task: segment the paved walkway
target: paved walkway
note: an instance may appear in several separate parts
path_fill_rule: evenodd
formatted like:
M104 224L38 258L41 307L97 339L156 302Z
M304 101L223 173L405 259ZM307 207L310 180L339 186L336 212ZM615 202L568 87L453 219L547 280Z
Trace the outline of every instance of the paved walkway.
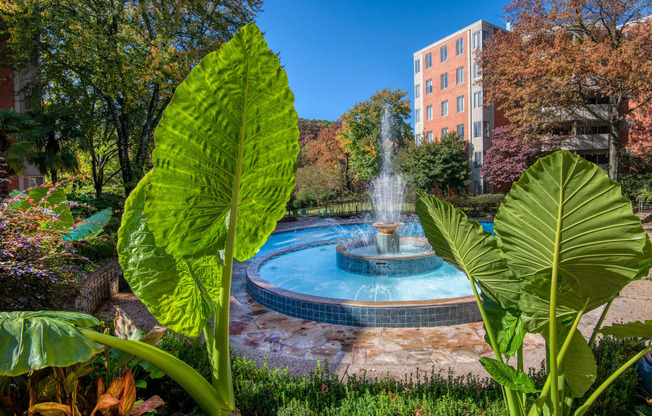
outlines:
M328 360L331 369L339 374L366 372L373 375L401 377L417 370L429 372L433 365L437 371L447 373L450 369L456 374L466 374L471 372L482 376L486 375L478 361L481 356L493 357L493 353L484 340L482 323L430 328L362 328L325 324L289 317L262 307L250 298L245 290L245 273L248 262L235 264L232 287L230 336L232 346L239 354L262 363L266 356L270 366L288 367L292 374L303 374L314 369L318 361ZM610 309L605 324L652 319L652 282L649 277L626 287ZM150 328L157 322L133 294L121 293L102 307L102 313L109 318L114 305L119 305L140 324ZM528 334L525 341L526 365L539 369L545 356L543 338ZM597 310L585 315L579 328L588 338L601 312ZM303 226L317 222L307 218L297 223L282 223L279 228L284 229L298 225Z

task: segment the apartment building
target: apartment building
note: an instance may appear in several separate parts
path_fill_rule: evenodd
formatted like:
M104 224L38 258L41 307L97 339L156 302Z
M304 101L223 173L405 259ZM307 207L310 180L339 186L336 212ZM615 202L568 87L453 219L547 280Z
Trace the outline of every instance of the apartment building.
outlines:
M26 87L29 83L36 75L36 70L22 70L18 71L11 68L6 68L0 71L0 109L13 109L19 112L23 112L29 109ZM37 167L29 163L25 162L23 171L20 175L16 174L10 176L7 188L9 191L14 190L23 190L44 183L45 179L45 175L39 171Z
M471 173L469 192L473 194L489 193L493 191L490 185L486 184L480 172L484 154L492 144L492 132L494 128L507 124L505 118L494 110L493 106L483 106L483 91L478 82L481 78L481 69L475 61L475 52L483 47L483 42L502 28L487 22L480 20L414 53L414 134L417 146L425 142L433 142L448 132L457 132L467 143L469 166Z

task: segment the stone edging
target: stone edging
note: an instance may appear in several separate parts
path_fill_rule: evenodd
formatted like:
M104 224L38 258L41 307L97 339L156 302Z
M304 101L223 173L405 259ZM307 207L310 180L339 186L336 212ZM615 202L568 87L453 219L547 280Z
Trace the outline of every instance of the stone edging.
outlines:
M117 259L101 266L96 270L86 276L84 281L78 287L80 294L73 300L72 308L77 311L92 314L106 302L119 292L126 284L123 277L123 272Z

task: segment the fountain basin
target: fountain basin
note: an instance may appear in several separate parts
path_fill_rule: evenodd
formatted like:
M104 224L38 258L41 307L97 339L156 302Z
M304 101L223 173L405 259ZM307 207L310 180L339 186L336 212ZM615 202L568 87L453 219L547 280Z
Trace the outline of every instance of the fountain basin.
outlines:
M442 266L443 261L437 257L425 238L413 237L400 237L400 246L403 251L398 253L392 252L388 254L382 253L373 253L376 246L374 238L360 238L341 243L336 248L337 267L348 272L368 275L391 276L413 275L432 271Z
M301 244L270 252L251 262L247 269L246 289L250 296L258 303L272 310L297 318L332 324L366 327L421 327L455 325L480 321L481 317L473 296L453 296L441 299L425 300L376 301L342 299L312 295L282 288L265 280L261 275L260 270L283 256L296 254L301 258L312 257L308 252L347 241L349 239L339 239ZM328 277L322 275L319 270L312 269L313 285L318 284ZM285 268L280 266L277 272L281 281L289 277ZM399 282L401 278L374 276L373 279L382 279ZM461 277L460 283L465 282L467 278ZM420 285L418 291L423 292L424 288ZM337 269L333 264L332 274Z

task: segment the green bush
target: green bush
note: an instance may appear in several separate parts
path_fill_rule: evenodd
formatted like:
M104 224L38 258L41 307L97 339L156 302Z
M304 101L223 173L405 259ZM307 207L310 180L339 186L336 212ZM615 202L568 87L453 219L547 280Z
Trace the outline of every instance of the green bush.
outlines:
M402 380L387 378L381 379L350 375L341 378L329 372L328 363L305 376L292 377L287 370L271 369L265 364L259 369L256 363L232 354L232 367L237 407L243 415L313 416L324 415L334 416L365 415L442 415L480 415L489 416L506 414L500 389L493 381L468 375L464 377L442 376L432 370L428 373L419 370ZM603 393L602 397L590 410L591 415L598 416L635 414L634 409L638 410L640 415L652 415L652 407L640 398L640 379L635 367L629 369ZM205 347L198 338L192 339L170 333L156 346L171 353L186 362L210 381L210 366ZM593 349L598 365L598 377L594 386L598 386L617 368L639 350L640 346L631 346L629 340L620 341L609 337L600 341ZM147 382L147 395L158 394L167 402L167 412L199 413L195 404L182 389L168 377ZM530 373L538 388L542 387L545 380L545 370Z
M483 194L479 195L465 195L442 199L450 203L457 208L463 210L468 215L491 216L495 216L501 203L505 199L505 194Z
M112 236L104 234L96 237L90 237L74 243L78 253L92 261L98 261L112 258L116 258L116 245Z
M67 194L67 200L81 205L71 208L73 215L78 218L86 218L98 212L107 208L111 208L115 218L117 215L118 225L126 199L123 189L118 187L107 187L99 198L96 198L92 189L84 189L80 191Z
M648 194L645 199L649 196L649 191L652 187L652 173L646 173L637 175L633 174L620 177L619 182L621 186L621 190L623 195L635 203L640 199L639 197L644 190L648 190Z

